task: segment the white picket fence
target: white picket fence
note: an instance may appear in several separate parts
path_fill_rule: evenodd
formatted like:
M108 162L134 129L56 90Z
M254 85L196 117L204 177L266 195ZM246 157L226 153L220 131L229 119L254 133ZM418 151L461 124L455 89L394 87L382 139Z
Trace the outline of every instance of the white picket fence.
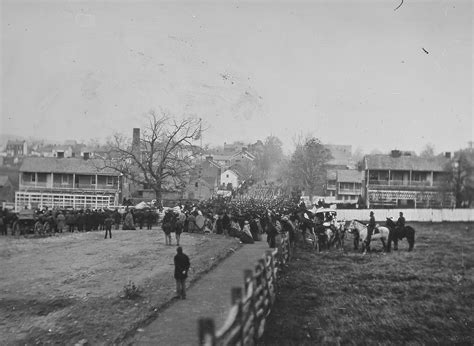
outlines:
M337 209L337 216L338 220L350 220L354 219L363 220L368 220L370 211L373 210L375 215L376 221L380 223L384 222L387 217L392 217L397 220L400 212L402 211L407 222L441 222L445 221L454 222L474 222L474 209Z

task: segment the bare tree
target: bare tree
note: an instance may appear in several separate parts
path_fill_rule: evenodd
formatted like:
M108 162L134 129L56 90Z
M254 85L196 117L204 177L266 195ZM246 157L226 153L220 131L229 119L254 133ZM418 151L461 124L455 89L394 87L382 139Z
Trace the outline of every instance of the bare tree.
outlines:
M308 137L301 143L297 144L295 151L292 155L289 166L294 183L298 185L302 189L304 189L306 194L312 198L315 194L323 192L323 188L326 181L327 163L332 157L329 150L317 139L313 137Z
M183 188L187 182L187 176L192 167L192 162L200 148L193 143L200 138L202 129L200 119L194 118L187 118L179 120L163 112L159 115L155 110L148 113L147 123L138 142L120 134L115 134L109 142L110 151L108 157L103 160L104 166L114 169L128 179L138 184L154 190L157 200L162 201L162 190L172 188Z
M426 144L420 154L420 157L427 158L431 158L435 157L435 148L433 144L429 143L427 144Z

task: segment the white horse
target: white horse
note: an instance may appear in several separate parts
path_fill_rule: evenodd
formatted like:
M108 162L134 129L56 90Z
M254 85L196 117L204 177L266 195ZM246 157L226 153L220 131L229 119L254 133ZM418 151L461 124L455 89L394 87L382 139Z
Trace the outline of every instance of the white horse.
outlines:
M352 220L349 226L349 229L351 233L355 234L357 241L355 239L355 246L357 249L358 242L362 240L362 249L365 253L366 250L368 230L366 225L358 220ZM371 237L371 241L379 239L381 240L384 249L385 251L388 241L390 232L388 228L381 226L377 226L374 230L374 232Z

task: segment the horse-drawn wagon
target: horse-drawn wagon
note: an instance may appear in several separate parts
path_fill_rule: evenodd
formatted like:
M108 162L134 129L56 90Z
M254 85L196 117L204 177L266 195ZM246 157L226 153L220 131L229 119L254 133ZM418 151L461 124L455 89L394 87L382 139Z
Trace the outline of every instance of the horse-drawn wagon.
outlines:
M17 235L17 236L21 235L30 234L35 232L35 224L38 218L34 211L30 209L23 209L18 212L16 219L13 223L12 230L12 235Z
M319 250L323 248L329 249L333 245L342 249L345 230L345 221L338 222L337 217L337 213L336 209L328 208L313 208L302 213L302 217L300 219L300 223L303 227L304 238L306 242Z

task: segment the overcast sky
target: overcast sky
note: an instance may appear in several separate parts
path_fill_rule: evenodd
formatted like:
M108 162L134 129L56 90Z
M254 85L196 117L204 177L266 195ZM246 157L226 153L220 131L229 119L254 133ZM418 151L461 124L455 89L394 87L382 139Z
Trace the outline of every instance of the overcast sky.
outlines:
M398 149L419 151L428 143L433 143L437 153L465 147L473 137L473 7L470 1L431 1L407 0L395 11L400 1L228 1L107 1L85 2L76 0L27 2L1 0L1 104L0 133L42 137L56 140L104 138L117 131L131 134L132 128L140 126L147 111L151 109L166 110L178 116L194 115L203 119L209 128L202 141L217 144L236 140L253 141L271 134L281 137L287 150L298 133L311 133L326 143L347 144L365 151Z

